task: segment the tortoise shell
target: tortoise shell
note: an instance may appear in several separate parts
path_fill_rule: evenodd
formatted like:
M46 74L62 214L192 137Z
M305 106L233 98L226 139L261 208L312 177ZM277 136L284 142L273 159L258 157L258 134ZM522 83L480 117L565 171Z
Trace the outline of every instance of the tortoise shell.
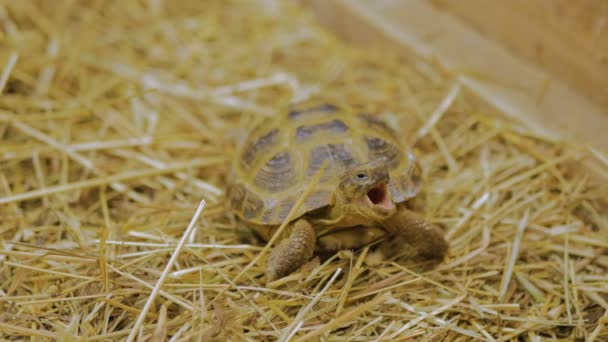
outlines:
M371 162L385 163L389 172L389 187L394 203L400 203L414 196L420 187L420 169L410 149L401 142L398 134L383 121L369 114L348 112L329 104L316 107L291 111L277 118L267 118L253 129L239 151L232 168L232 183L228 189L228 205L239 218L255 225L279 225L285 220L297 201L307 189L324 162L328 159L328 165L315 188L295 214L294 219L331 204L333 194L344 171L360 164Z

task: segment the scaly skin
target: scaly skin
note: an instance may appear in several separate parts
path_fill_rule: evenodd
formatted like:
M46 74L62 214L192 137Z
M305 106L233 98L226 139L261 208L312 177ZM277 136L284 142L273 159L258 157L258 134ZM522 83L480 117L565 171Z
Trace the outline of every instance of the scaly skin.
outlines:
M420 215L404 207L400 206L396 214L389 218L383 223L389 233L397 235L406 242L413 246L418 254L428 257L442 259L448 251L448 244L444 237L441 229L435 225L428 222Z
M315 249L316 242L316 238L314 230L308 221L303 218L293 223L292 232L289 237L281 241L272 251L269 258L267 266L266 277L269 282L285 276L300 268L304 264L312 257Z

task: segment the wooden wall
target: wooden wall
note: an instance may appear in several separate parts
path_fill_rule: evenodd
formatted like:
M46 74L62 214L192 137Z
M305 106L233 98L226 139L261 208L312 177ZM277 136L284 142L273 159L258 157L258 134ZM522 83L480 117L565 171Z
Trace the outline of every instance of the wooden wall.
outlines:
M322 23L352 42L370 47L395 49L407 57L416 55L435 60L446 69L454 71L468 89L506 115L526 123L538 132L579 140L608 152L608 66L605 61L608 50L608 0L348 0L299 0L313 9Z
M491 39L498 41L507 46L513 51L565 81L603 108L608 109L608 1L603 0L469 0L431 0L434 5L459 17Z

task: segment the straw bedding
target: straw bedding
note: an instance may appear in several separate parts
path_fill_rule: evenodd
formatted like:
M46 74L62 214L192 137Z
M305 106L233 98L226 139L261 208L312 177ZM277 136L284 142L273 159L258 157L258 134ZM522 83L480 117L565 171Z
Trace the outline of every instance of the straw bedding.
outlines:
M440 70L428 61L407 62L385 51L364 51L347 45L319 28L310 13L288 2L276 1L46 1L0 2L0 339L19 340L31 335L33 340L278 340L282 341L471 340L608 339L608 289L607 160L604 153L580 145L540 136L521 123L507 122L461 88L456 75ZM445 261L436 266L407 254L407 246L376 245L315 259L291 276L267 285L263 275L269 247L243 240L245 235L222 205L228 167L246 130L263 117L276 115L295 103L328 102L379 115L400 132L422 161L425 185L411 205L445 230L451 249ZM595 162L594 167L582 167L583 162Z

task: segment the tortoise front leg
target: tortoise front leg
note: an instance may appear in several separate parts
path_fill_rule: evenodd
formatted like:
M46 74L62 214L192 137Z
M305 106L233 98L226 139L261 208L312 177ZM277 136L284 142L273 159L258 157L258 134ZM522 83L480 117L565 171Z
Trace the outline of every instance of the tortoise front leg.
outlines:
M403 238L403 240L413 246L419 254L428 257L443 259L448 250L448 244L444 237L441 229L435 225L428 222L420 215L404 207L400 206L397 210L397 213L387 220L384 224L386 229L391 233Z
M315 249L316 239L315 233L311 225L307 220L300 219L295 222L291 228L291 232L290 236L279 243L272 251L269 257L266 273L266 277L269 282L285 276L295 271L307 262L313 255Z

